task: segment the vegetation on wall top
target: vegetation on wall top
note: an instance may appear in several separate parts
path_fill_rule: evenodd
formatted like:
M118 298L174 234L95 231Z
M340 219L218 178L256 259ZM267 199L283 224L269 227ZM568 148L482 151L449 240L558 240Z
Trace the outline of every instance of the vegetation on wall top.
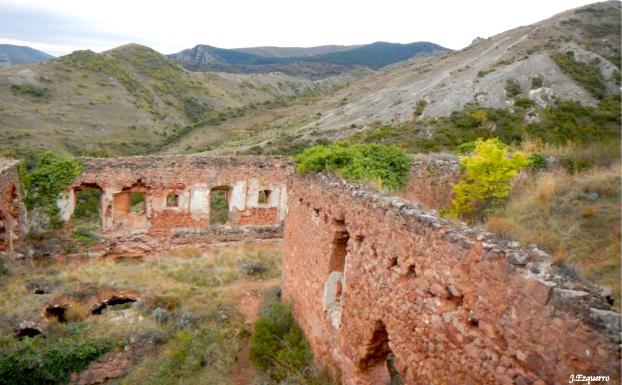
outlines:
M352 144L345 142L338 142L330 145L318 145L305 150L294 158L298 172L302 174L312 172L326 172L338 174L347 180L355 182L372 183L381 188L385 187L391 190L399 190L406 184L409 177L411 160L406 153L395 146L389 146L374 144Z
M42 152L20 163L19 172L20 179L24 193L24 201L28 209L39 208L49 215L53 221L57 220L58 209L56 205L56 200L65 187L72 183L81 171L81 167L77 161L51 152Z

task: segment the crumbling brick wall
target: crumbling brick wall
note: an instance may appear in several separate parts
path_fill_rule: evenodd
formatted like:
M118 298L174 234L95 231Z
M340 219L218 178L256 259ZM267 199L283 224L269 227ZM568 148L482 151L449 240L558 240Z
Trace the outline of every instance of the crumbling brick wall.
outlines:
M411 175L406 185L403 190L399 195L405 199L422 203L430 208L437 209L447 209L451 207L451 202L454 198L453 189L453 185L460 181L461 177L460 161L457 156L442 154L432 154L430 155L420 155L414 156L411 171Z
M4 158L0 158L0 251L10 251L26 233L26 210L21 198L20 185L17 171L18 161Z
M407 384L566 384L572 374L609 376L611 383L618 383L620 375L620 314L613 312L598 288L553 265L545 252L534 247L526 248L477 229L438 218L419 204L381 195L366 188L348 185L335 179L321 176L292 177L289 184L288 211L284 230L283 293L285 299L293 302L294 314L309 340L317 361L345 384L387 384L393 373L399 372ZM395 356L393 366L388 370L387 357Z
M283 157L227 157L191 155L187 156L143 156L105 159L91 158L82 158L83 172L58 200L62 219L69 221L75 209L75 193L82 188L93 187L101 190L101 228L104 238L110 241L107 248L117 254L147 253L171 243L181 244L204 243L233 240L278 237L282 236L282 225L286 210L286 180L293 170L290 160ZM228 221L222 226L210 225L210 197L216 191L225 191L228 208ZM144 206L137 212L133 210L132 194L140 193L144 198Z

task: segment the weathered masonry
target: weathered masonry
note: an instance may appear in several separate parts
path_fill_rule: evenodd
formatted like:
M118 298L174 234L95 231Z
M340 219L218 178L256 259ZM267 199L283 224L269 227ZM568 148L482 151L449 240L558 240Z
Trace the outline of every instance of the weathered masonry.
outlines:
M566 268L554 266L546 253L536 247L521 248L519 244L470 227L445 220L415 201L436 208L447 207L452 199L450 185L459 179L459 163L454 157L415 158L411 178L401 198L383 195L366 187L348 184L330 176L295 176L293 164L285 157L218 157L195 155L187 156L151 156L105 159L84 158L82 175L58 198L62 218L71 225L77 198L89 188L99 196L101 241L92 247L89 256L141 256L185 244L203 246L216 242L284 237L283 297L293 303L294 315L309 340L318 365L325 368L344 385L383 385L399 375L408 384L494 384L543 385L567 383L571 374L610 376L610 384L620 380L620 318L598 287L582 280ZM26 232L26 214L19 191L16 161L0 159L0 251L10 250Z
M290 178L288 206L284 235L283 296L294 303L294 314L309 340L318 363L347 385L384 385L399 374L407 384L567 384L571 374L610 376L611 383L618 383L620 374L620 315L614 312L596 287L552 265L547 254L535 247L523 249L515 242L504 241L491 234L441 219L418 204L382 195L360 186L353 186L325 176L294 177Z
M22 202L20 190L20 185L17 170L18 161L4 158L0 158L0 251L11 251L16 244L26 233L26 209Z
M144 156L106 159L92 158L82 158L83 172L58 200L62 219L70 221L76 206L76 194L83 189L94 189L100 192L100 215L101 233L108 242L108 252L115 254L144 253L175 244L194 243L204 244L219 241L281 237L283 222L286 210L286 177L294 171L287 158L271 157L217 157L192 155L188 156Z

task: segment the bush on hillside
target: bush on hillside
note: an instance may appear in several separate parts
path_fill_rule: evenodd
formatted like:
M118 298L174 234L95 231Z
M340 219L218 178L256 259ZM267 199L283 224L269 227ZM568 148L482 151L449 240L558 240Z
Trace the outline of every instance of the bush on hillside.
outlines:
M464 170L464 178L453 187L456 198L452 201L452 208L451 213L456 216L472 219L483 217L488 210L497 206L508 197L511 189L510 180L516 176L519 170L530 163L524 154L520 153L509 156L507 147L497 139L476 140L476 147L474 153L461 159L461 165Z
M411 161L407 154L395 146L389 146L374 144L365 145L361 144L352 144L344 142L339 142L334 144L314 146L305 150L294 158L298 173L321 172L335 173L350 181L366 183L373 183L391 190L399 190L405 185L409 177Z
M550 56L553 60L560 68L563 71L579 83L589 92L598 99L603 99L606 95L606 84L598 66L594 64L584 63L576 60L573 52L570 51L565 53L556 53Z

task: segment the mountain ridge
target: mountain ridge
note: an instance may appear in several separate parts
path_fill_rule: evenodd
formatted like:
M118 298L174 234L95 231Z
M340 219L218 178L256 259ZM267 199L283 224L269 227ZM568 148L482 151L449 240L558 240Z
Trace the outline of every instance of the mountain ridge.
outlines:
M439 45L428 42L417 42L405 44L381 42L375 42L370 44L346 47L347 49L303 56L264 56L256 54L253 50L226 49L200 44L190 49L183 50L178 53L167 55L191 71L211 71L241 73L256 73L281 72L294 76L298 75L303 77L322 78L346 72L358 67L365 67L376 69L419 55L434 54L450 51ZM297 70L297 66L312 69L310 74ZM326 65L327 69L322 71L321 65Z
M42 51L26 46L7 44L0 44L0 57L3 57L0 61L0 67L11 65L36 63L52 59L55 57Z

